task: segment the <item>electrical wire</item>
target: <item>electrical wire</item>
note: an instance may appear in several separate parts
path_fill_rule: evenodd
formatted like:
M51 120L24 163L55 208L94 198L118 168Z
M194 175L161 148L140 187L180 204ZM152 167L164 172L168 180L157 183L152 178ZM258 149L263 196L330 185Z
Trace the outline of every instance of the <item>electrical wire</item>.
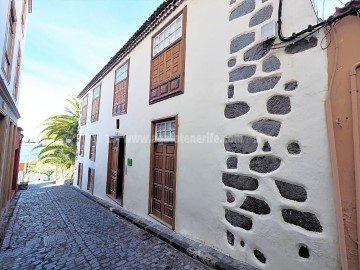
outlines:
M333 24L339 20L347 16L354 15L358 15L360 10L360 8L352 8L346 12L340 15L335 17L331 16L328 19L321 22L315 25L310 25L305 29L299 32L295 33L294 33L289 37L287 37L283 36L282 29L282 8L283 0L279 0L278 19L278 34L279 38L282 42L274 45L280 45L280 44L293 41L297 39L303 35L307 33L314 33L319 30L327 26L329 26Z

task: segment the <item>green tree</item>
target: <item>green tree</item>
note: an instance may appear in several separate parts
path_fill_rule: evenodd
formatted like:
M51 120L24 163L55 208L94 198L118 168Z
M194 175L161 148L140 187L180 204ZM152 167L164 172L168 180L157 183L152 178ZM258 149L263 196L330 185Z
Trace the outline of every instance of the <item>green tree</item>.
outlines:
M63 171L68 169L69 173L68 177L72 177L76 153L76 149L78 129L78 124L80 113L80 105L79 101L73 98L67 100L70 106L65 107L65 113L63 114L55 115L48 118L42 124L43 129L41 132L41 137L39 144L36 148L42 148L38 156L38 157L41 162L51 164L59 167L64 178ZM70 136L72 141L68 144L65 139Z

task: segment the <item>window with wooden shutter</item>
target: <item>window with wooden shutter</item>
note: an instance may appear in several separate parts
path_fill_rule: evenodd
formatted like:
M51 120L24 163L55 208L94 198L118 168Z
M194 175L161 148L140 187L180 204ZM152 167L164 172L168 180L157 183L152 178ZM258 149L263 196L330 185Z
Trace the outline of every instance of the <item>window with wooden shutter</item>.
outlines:
M10 81L11 76L12 64L14 47L16 30L16 17L15 4L14 0L12 0L10 5L10 11L8 17L5 35L4 52L2 62L2 69L7 80Z
M22 13L21 19L22 33L24 35L25 28L25 24L27 13L27 0L23 0Z
M91 118L91 122L93 122L98 121L99 117L100 98L101 92L101 85L99 85L93 90L92 107Z
M85 137L83 134L80 138L80 148L79 153L80 151L79 155L81 156L84 156L84 151Z
M88 99L88 95L86 95L82 100L82 105L81 116L80 125L85 125L87 120L87 115Z
M176 95L182 94L184 90L185 60L186 30L186 7L180 15L176 16L173 20L155 35L152 40L152 54L149 102L151 104Z
M15 77L13 92L13 96L15 100L17 100L19 85L20 72L21 60L21 54L20 45L19 48L17 57L17 61Z
M82 181L83 169L83 165L84 164L80 163L78 165L78 175L77 184L80 188L81 190L82 185Z
M114 95L113 102L113 106L112 115L114 116L118 115L125 114L127 113L128 99L128 85L129 79L128 81L129 73L129 61L126 62L126 63L122 65L119 69L116 70L115 75Z
M97 135L91 135L90 148L90 154L89 156L90 160L95 161L96 153L96 147Z

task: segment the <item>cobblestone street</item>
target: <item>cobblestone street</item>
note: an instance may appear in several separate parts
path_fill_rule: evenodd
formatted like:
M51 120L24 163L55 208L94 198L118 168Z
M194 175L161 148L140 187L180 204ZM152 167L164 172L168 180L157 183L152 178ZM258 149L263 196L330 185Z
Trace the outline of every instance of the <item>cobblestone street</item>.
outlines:
M48 186L44 183L29 185L29 190L22 192L6 233L1 249L0 258L0 269L7 269L210 269L199 262L178 251L166 243L151 235L125 220L124 220L67 186Z

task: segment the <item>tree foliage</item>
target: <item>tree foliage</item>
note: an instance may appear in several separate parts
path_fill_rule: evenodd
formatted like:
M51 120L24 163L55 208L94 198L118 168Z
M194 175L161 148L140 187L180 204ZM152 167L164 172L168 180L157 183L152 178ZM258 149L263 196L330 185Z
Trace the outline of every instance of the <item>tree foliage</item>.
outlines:
M65 107L65 113L51 116L44 121L42 125L43 128L40 134L41 138L38 146L33 149L41 148L38 158L42 163L46 163L58 166L64 169L68 169L74 165L75 160L79 118L80 114L80 105L79 101L73 98L67 100L70 106ZM66 138L69 134L71 137L71 144L66 144Z

